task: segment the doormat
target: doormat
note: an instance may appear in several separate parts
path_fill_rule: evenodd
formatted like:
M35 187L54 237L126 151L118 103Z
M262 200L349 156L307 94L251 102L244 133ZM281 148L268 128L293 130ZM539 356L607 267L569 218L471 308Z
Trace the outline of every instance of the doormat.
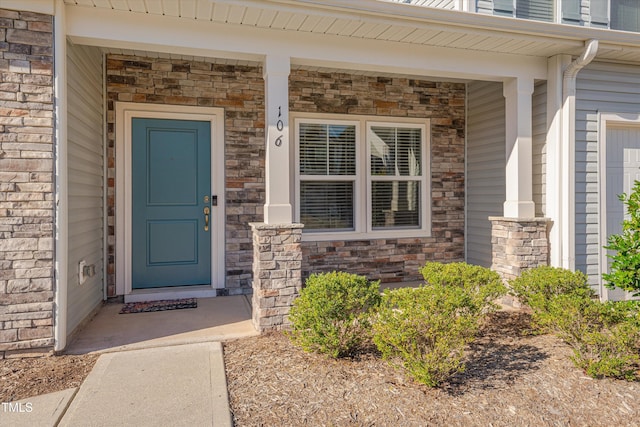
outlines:
M151 312L173 310L180 309L197 308L197 298L184 298L186 299L150 301L126 303L121 309L120 314L124 314L146 312Z

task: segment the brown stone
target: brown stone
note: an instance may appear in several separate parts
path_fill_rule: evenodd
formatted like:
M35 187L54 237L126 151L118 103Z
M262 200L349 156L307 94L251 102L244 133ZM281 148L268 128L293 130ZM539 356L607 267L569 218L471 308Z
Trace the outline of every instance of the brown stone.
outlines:
M18 29L7 29L6 37L6 41L10 43L16 43L40 46L52 46L52 33L50 32L34 31Z

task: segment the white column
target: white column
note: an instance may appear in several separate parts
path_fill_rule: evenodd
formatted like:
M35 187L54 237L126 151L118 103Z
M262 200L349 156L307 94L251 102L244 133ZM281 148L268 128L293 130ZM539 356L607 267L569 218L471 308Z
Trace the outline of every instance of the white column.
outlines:
M54 125L55 139L56 177L55 248L55 294L54 299L56 307L54 314L54 351L62 351L67 345L67 319L68 265L67 261L68 253L68 187L67 122L67 100L66 19L65 6L63 0L57 0L55 4L56 12L54 19L54 74L55 120Z
M549 218L552 224L549 235L550 251L550 266L561 267L564 251L562 239L564 226L563 221L563 187L565 180L562 173L566 166L563 162L563 128L562 124L563 104L563 71L568 66L572 59L570 55L557 55L548 59L547 100L547 131L545 196L546 206L545 217Z
M290 60L289 56L267 55L264 62L265 95L266 147L266 183L266 202L264 208L264 223L269 224L291 224L293 219L291 197L290 169L293 164L289 141L289 110L288 106L289 92L288 81L290 70Z
M504 83L503 93L506 99L506 197L504 205L504 216L512 218L535 218L535 210L533 195L532 150L532 95L534 87L533 78L518 78L507 79Z

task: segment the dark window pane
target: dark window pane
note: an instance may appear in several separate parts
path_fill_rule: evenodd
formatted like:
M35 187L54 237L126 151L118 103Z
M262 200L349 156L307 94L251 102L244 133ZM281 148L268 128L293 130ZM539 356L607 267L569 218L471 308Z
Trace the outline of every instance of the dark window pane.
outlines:
M304 231L341 230L354 230L354 182L350 181L329 182L303 181L300 184L300 220L305 226Z
M417 181L374 181L371 186L372 190L372 228L420 228L420 187L421 183Z

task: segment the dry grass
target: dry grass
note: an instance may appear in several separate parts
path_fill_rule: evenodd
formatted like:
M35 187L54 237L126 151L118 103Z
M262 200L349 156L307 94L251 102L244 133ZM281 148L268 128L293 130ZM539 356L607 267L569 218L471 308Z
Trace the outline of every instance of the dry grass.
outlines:
M225 359L231 406L236 426L338 426L345 425L370 426L640 426L640 384L616 380L593 380L574 367L569 359L571 353L567 346L552 336L528 335L529 315L517 312L499 312L492 317L479 338L469 348L466 372L456 376L441 388L431 389L413 382L381 360L374 351L366 352L353 359L331 360L319 355L305 353L290 344L282 334L272 334L225 343Z

